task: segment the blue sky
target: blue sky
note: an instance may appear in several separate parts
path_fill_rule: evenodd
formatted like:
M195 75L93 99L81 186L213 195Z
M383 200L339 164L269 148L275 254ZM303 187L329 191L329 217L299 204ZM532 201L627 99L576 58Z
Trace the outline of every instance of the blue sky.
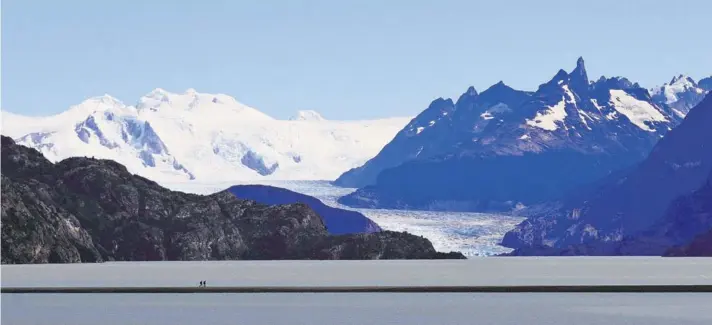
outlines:
M682 72L697 79L712 74L712 46L707 37L711 0L652 1L632 0L563 1L547 0L527 1L325 0L274 0L118 0L114 1L74 0L2 0L2 109L29 115L55 114L89 97L108 93L129 104L156 87L179 93L193 87L200 92L223 92L274 117L285 118L301 109L315 109L331 120L416 115L436 97L456 97L471 85L480 91L501 80L515 88L532 90L553 76L560 67L571 71L578 56L584 56L590 77L622 75L645 86L655 86Z

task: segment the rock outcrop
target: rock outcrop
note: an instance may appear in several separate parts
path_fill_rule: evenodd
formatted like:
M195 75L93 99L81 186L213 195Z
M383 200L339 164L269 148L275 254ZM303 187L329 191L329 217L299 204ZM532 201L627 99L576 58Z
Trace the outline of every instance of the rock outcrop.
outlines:
M129 173L125 167L113 161L88 158L69 158L53 164L34 149L18 145L12 139L2 136L2 263L62 263L112 261L266 259L278 259L465 258L459 253L444 254L436 252L427 239L405 233L383 232L377 234L329 236L321 217L305 204L265 205L253 201L238 199L227 190L206 196L170 191L147 179Z
M368 233L377 232L382 230L376 223L359 212L341 209L328 206L323 203L318 199L310 196L285 189L271 186L259 185L236 185L227 190L241 199L253 200L263 204L272 205L302 203L307 205L318 214L321 216L329 233L333 235L337 235L355 233Z

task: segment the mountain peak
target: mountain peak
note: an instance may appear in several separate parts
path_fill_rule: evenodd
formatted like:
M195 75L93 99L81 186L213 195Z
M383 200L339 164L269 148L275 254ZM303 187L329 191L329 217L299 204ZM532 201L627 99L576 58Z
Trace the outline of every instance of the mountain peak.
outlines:
M690 86L697 87L697 83L691 77L681 74L680 75L673 77L670 82L669 85L673 85L677 84L685 86L685 85Z
M552 81L557 81L566 79L568 77L568 73L563 69L559 69L559 70L555 75Z
M325 120L321 115L321 114L313 110L299 110L296 115L292 116L289 120L298 121L325 121Z
M92 97L82 102L82 104L87 104L91 103L98 104L102 104L112 106L122 106L124 105L121 101L114 97L108 94L103 94L105 95Z
M499 81L499 82L491 86L481 93L480 95L484 95L486 93L498 92L510 90L514 90L512 88L507 85L502 81Z
M162 88L155 88L147 94L144 96L149 97L160 96L169 94L171 93Z
M569 75L572 86L581 90L588 88L589 84L589 80L587 74L583 57L579 57L576 64L576 67Z
M461 95L458 99L456 103L456 105L458 105L466 101L473 100L471 99L479 95L478 93L473 86L469 86L466 92Z
M86 113L90 113L92 111L102 111L110 109L121 108L125 107L126 105L115 97L105 94L106 95L92 97L87 99L83 101L77 105L73 106L76 110L78 110Z
M583 57L579 57L576 64L576 68L572 71L571 75L574 76L579 76L583 78L588 82L588 79L584 61Z
M546 87L550 85L555 85L560 84L569 79L569 75L568 74L565 70L561 69L553 76L553 78L549 81L545 83L544 83L539 86L539 89L542 89L542 87Z
M122 102L112 96L105 94L106 95L92 97L85 100L78 104L72 106L67 110L58 114L57 116L62 116L66 119L76 122L84 120L90 115L97 112L116 112L132 114L133 106L127 106Z

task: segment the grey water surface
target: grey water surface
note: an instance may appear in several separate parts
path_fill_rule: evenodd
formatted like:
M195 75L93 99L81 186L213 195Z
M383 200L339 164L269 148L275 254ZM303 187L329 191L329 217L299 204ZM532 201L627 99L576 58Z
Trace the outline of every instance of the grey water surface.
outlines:
M158 325L247 324L270 325L293 324L408 324L429 325L466 324L531 325L536 324L559 325L596 325L625 324L629 325L712 324L712 294L677 294L630 293L624 294L567 293L417 293L413 294L385 293L239 294L2 294L2 324L25 325L63 324L82 325L154 324Z

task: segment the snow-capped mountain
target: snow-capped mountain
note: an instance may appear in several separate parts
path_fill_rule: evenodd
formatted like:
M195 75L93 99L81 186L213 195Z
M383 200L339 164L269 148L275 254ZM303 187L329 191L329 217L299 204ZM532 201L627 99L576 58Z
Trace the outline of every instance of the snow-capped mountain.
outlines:
M340 203L351 206L446 210L505 210L558 197L577 186L588 183L642 160L661 137L682 120L668 108L655 103L647 90L624 78L601 78L594 82L589 81L583 59L579 58L572 73L561 70L549 81L543 84L534 93L515 90L501 82L480 93L471 87L454 103L448 99L437 99L423 112L414 119L375 157L361 167L349 171L334 182L338 185L363 188L340 199Z
M74 156L90 156L114 160L126 166L132 172L157 181L201 180L208 181L275 179L289 180L300 179L332 179L344 171L362 164L378 152L407 122L409 118L396 118L362 121L327 121L314 111L299 111L294 120L277 120L255 109L242 104L228 95L199 93L191 88L183 93L173 93L160 89L155 89L139 99L135 105L127 105L108 95L91 98L57 115L45 117L29 117L2 111L2 134L12 137L20 144L36 148L52 161Z
M661 106L666 105L670 107L677 116L684 118L691 108L697 105L704 97L709 90L708 82L703 80L703 86L701 86L690 77L682 75L673 77L669 83L666 83L662 86L654 88L650 90L653 100Z
M712 169L712 118L712 94L708 94L703 101L692 109L682 123L660 140L645 160L634 166L602 180L590 191L575 193L566 197L559 208L542 213L534 213L504 237L503 245L521 250L517 255L538 255L546 253L562 254L557 250L567 250L566 254L589 255L659 255L672 246L688 243L698 234L709 230L712 225L710 206L704 199L708 198Z

